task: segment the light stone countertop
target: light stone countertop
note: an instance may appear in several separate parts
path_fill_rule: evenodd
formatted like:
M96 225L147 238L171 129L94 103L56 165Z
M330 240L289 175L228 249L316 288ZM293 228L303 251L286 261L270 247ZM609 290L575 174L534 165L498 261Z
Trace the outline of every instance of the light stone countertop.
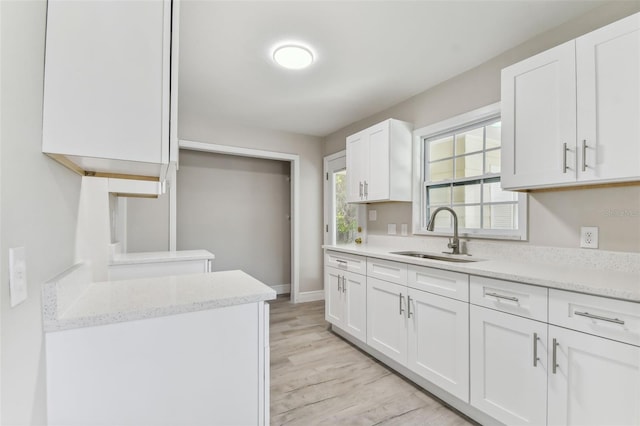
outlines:
M547 287L631 301L640 302L640 273L571 266L520 261L480 258L478 262L466 263L458 263L427 259L423 259L390 253L397 251L405 251L401 248L364 244L360 245L350 244L348 245L324 245L323 249L358 255L459 272L479 276L512 281ZM431 254L442 255L444 254L435 252ZM476 259L473 255L468 259Z
M43 288L43 326L45 332L50 332L165 316L275 299L277 294L274 290L242 271L222 271L217 272L90 283L82 285L75 283L71 286L64 283L62 279L46 283ZM71 299L68 295L70 286L76 295ZM64 304L69 306L58 306Z
M113 265L138 264L164 262L181 261L198 260L215 259L214 254L206 250L183 250L179 251L165 251L153 252L125 253L115 254L109 264Z

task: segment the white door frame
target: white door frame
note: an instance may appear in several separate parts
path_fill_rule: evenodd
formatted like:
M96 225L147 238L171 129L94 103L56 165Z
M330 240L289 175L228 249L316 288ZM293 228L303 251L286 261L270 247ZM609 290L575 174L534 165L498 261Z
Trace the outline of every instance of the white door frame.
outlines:
M179 140L179 148L197 151L273 160L290 162L291 166L291 236L291 301L297 304L299 297L299 254L300 250L299 237L299 205L300 159L299 155L232 146L215 144L184 140ZM176 178L172 175L173 183L170 194L170 250L176 250L177 237L176 233L177 215Z
M335 241L333 241L329 232L329 228L333 207L333 181L330 177L329 172L329 163L332 161L341 157L346 157L346 149L332 154L325 156L323 160L323 172L324 180L323 184L324 192L323 196L324 228L324 236L323 240L325 245L335 244ZM365 243L367 238L366 206L363 204L358 204L358 226L362 229L361 236Z
M323 162L324 188L323 210L324 212L324 235L323 242L328 245L336 243L331 238L332 234L329 233L329 227L331 220L331 211L333 207L333 201L331 196L332 192L332 187L331 189L332 181L329 175L329 163L332 161L341 157L346 157L346 150L343 150L324 157Z

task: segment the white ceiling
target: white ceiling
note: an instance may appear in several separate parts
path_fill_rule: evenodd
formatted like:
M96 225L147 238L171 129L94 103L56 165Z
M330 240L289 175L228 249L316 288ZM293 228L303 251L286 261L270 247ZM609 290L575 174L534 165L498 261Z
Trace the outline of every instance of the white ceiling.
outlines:
M181 114L196 114L203 119L227 121L243 125L318 136L324 136L352 123L388 108L462 72L472 68L536 35L554 27L603 3L599 1L545 1L537 0L483 1L207 1L183 0L181 4L179 92ZM309 68L301 71L286 70L275 65L271 58L272 47L283 40L304 42L312 47L318 60Z

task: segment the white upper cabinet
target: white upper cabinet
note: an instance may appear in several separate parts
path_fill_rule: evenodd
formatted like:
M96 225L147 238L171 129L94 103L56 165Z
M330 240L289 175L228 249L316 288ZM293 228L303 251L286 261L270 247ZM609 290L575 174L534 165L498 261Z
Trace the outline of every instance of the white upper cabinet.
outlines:
M169 162L170 74L172 6L171 0L153 1L81 1L49 0L47 12L43 123L43 151L77 171L159 176Z
M348 137L346 141L348 186L347 191L347 202L360 203L390 201L411 201L411 136L412 124L393 119L389 119Z
M577 76L578 164L578 179L582 181L613 180L640 180L640 12L622 20L576 39Z
M571 41L502 70L502 173L501 180L503 188L517 188L538 185L545 185L575 181L575 156L568 150L571 145L575 148L576 135L575 80L575 42Z
M507 189L529 189L640 180L640 14L636 14L508 67L502 71L502 188Z

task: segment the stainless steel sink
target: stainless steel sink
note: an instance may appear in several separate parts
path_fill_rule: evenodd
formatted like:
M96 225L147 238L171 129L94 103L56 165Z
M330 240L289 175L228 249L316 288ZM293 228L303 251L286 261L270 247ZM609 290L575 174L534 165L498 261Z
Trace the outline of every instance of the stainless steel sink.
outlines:
M437 260L450 262L465 263L476 262L481 259L470 259L465 255L455 255L458 256L466 256L464 257L445 256L427 253L414 251L402 251L398 252L390 252L393 254L408 256L417 258Z

